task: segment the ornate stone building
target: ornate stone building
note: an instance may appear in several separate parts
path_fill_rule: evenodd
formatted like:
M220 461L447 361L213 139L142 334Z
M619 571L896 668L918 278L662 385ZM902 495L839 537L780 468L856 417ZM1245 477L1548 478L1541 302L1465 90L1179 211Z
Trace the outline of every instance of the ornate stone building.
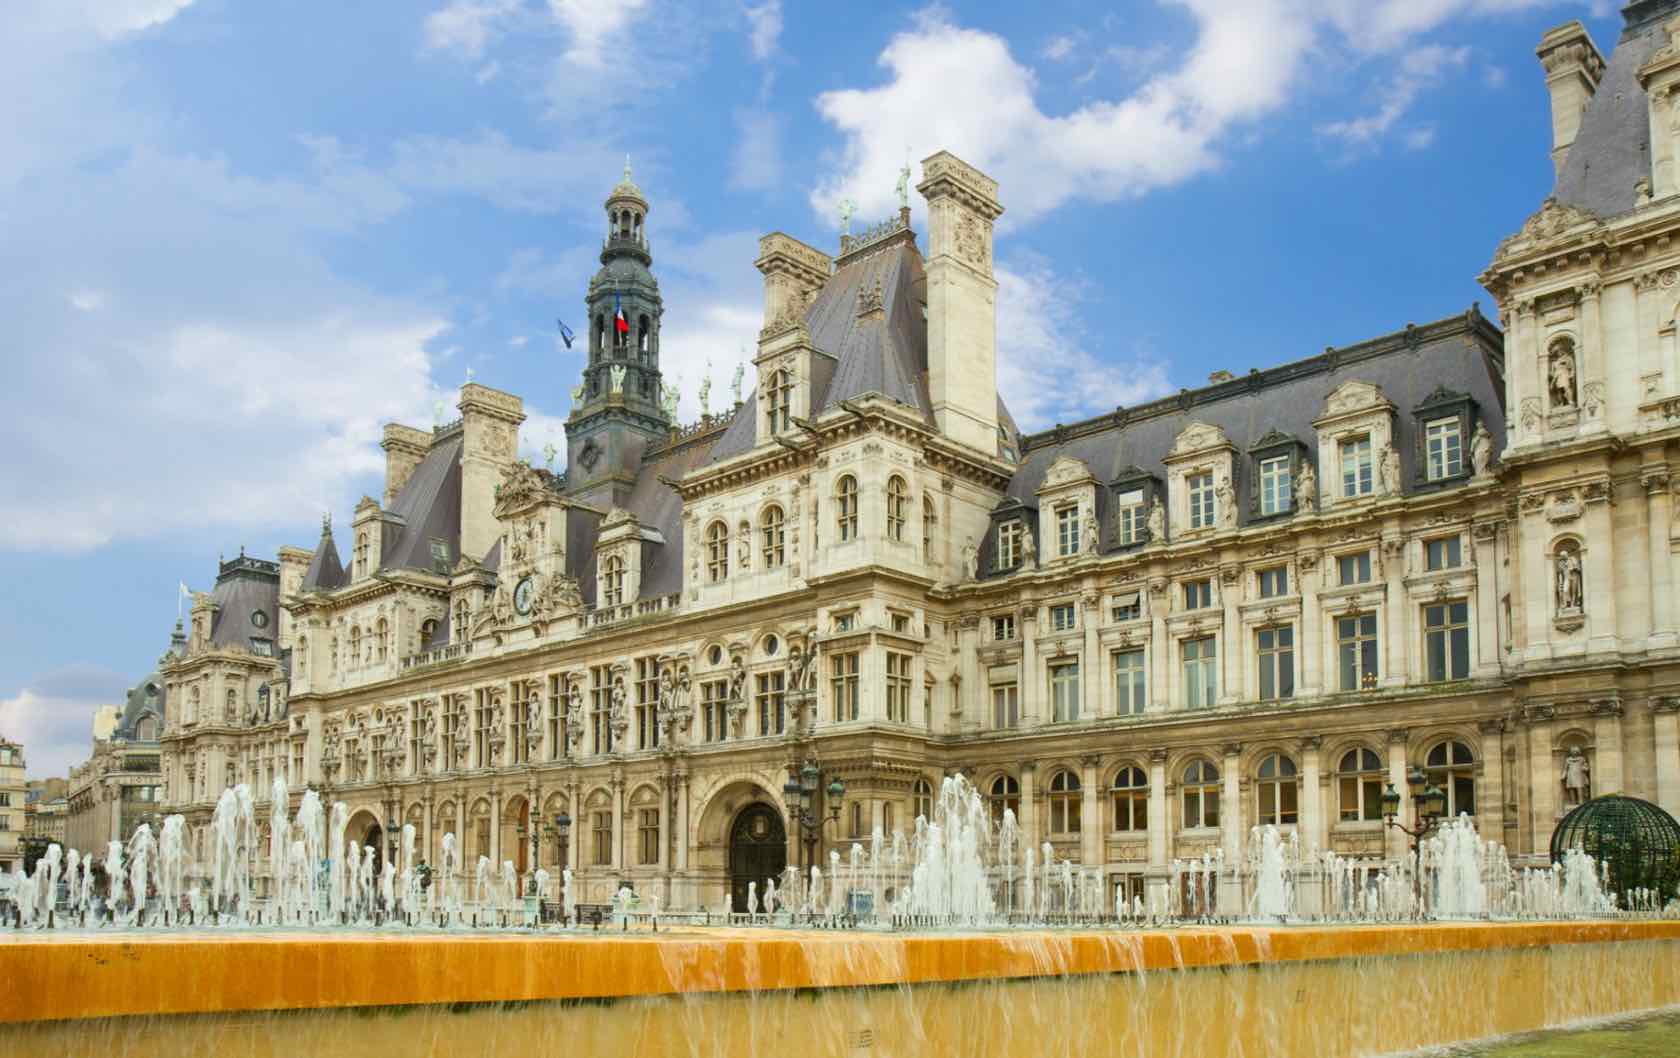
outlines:
M1568 800L1618 789L1680 811L1680 674L1670 465L1680 433L1680 241L1675 94L1680 68L1668 43L1680 0L1630 4L1627 31L1607 65L1577 24L1548 33L1540 51L1554 100L1558 191L1496 254L1482 281L1497 299L1503 331L1475 310L1035 435L1020 435L997 395L993 223L1003 210L996 182L946 152L924 161L925 253L903 212L828 253L777 232L760 241L765 304L755 387L723 415L680 429L660 399L660 303L646 231L649 202L627 178L609 196L601 270L590 284L588 365L573 402L563 474L515 459L521 399L469 383L457 422L428 431L386 427L387 487L355 508L346 568L328 525L315 548L223 564L215 591L196 599L185 649L161 667L169 709L163 743L169 806L201 824L226 784L314 786L352 806L351 834L379 848L392 825L413 824L429 862L452 832L468 857L575 869L583 901L601 901L625 879L670 907L715 907L808 851L783 797L811 763L818 816L832 776L846 783L837 819L815 836L816 856L914 825L945 774L961 771L1038 842L1132 892L1159 892L1173 861L1218 848L1232 861L1258 822L1297 830L1306 848L1388 859L1404 848L1381 824L1381 791L1418 765L1519 858L1539 854Z
M127 692L126 700L107 726L100 717L95 719L90 759L70 768L65 839L70 847L95 852L102 860L109 841L126 840L143 821L157 829L163 794L162 754L159 740L164 728L166 701L161 671L153 671ZM178 622L170 649L160 661L160 666L185 650L186 638Z
M22 855L22 841L25 835L25 810L27 791L24 750L21 745L0 735L0 872L10 872L20 863Z

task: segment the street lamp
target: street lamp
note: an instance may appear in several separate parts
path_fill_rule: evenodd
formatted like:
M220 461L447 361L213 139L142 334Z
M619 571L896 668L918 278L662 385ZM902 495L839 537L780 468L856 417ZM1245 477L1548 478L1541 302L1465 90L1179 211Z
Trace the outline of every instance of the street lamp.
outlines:
M387 839L388 861L395 864L399 848L399 825L394 816L388 815L385 825L385 830Z
M814 860L814 851L824 826L839 819L845 790L844 782L837 776L833 777L825 789L821 790L826 800L826 815L818 811L816 804L821 774L815 761L807 760L801 768L796 779L791 773L783 788L783 795L790 821L798 826L803 851L802 868L808 871Z
M1407 771L1406 781L1411 793L1414 812L1413 825L1407 826L1400 818L1401 796L1391 781L1381 796L1385 826L1399 830L1410 838L1410 852L1416 862L1420 842L1437 828L1446 811L1446 796L1442 788L1434 784L1423 769L1415 765ZM1418 892L1421 880L1414 871L1414 890Z

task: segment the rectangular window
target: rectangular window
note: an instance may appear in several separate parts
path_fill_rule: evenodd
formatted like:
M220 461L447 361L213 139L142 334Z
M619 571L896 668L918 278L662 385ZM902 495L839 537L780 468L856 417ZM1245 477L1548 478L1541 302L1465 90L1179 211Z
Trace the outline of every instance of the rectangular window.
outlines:
M1184 590L1185 610L1191 610L1206 608L1212 606L1211 579L1203 579L1184 583Z
M1143 490L1138 489L1116 495L1118 544L1125 546L1142 542L1145 536L1146 522Z
M1181 645L1185 699L1186 707L1210 707L1215 704L1217 693L1217 655L1216 636L1184 640Z
M1049 668L1053 722L1070 722L1078 719L1080 708L1080 675L1078 659L1051 664Z
M854 630L856 618L856 613L837 614L833 618L833 628L836 633L848 633Z
M602 866L610 865L612 858L612 811L598 811L592 814L592 821L594 852L594 864ZM480 845L487 848L487 840Z
M1286 455L1262 460L1260 464L1260 505L1262 515L1271 515L1290 511L1292 504L1291 458Z
M702 685L702 729L703 741L708 743L725 741L727 735L727 697L730 683L726 680L713 680Z
M1212 527L1216 522L1215 501L1215 492L1212 473L1189 474L1185 479L1187 487L1189 527L1193 529Z
M1462 564L1461 538L1456 535L1425 541L1426 568L1430 571L1457 568Z
M909 723L911 691L911 655L889 651L886 654L886 709L888 722Z
M1425 626L1427 679L1431 681L1467 679L1469 675L1469 639L1467 602L1461 600L1428 606L1424 608Z
M1000 570L1012 569L1022 561L1023 523L1017 519L1000 524L997 533L997 546L995 567Z
M611 753L613 744L610 722L611 687L611 672L609 666L593 666L591 670L591 739L594 754Z
M1147 703L1147 690L1145 676L1145 655L1142 649L1116 652L1112 655L1115 679L1116 697L1116 710L1118 715L1139 715L1144 713Z
M1345 498L1372 494L1373 488L1372 446L1369 435L1344 441L1340 444L1340 453L1342 477L1342 493Z
M993 727L1000 730L1016 728L1019 722L1019 706L1018 685L1013 683L991 685L992 705L992 719Z
M424 714L419 702L412 702L409 711L409 749L408 758L409 774L417 775L421 773L423 761L425 721Z
M1427 478L1432 481L1439 480L1460 474L1462 470L1462 452L1460 420L1456 417L1432 421L1426 424Z
M1112 621L1121 622L1137 620L1141 618L1141 592L1132 592L1116 596L1113 601L1111 613Z
M1080 549L1080 512L1076 506L1060 507L1056 512L1058 555L1067 556L1078 554Z
M859 670L860 656L856 651L832 655L831 666L831 684L835 723L853 721L859 719L860 699Z
M781 670L757 675L756 680L760 735L783 734L785 729L784 674Z
M1076 610L1072 603L1054 605L1050 608L1051 626L1053 631L1058 632L1072 630L1076 625Z
M1368 583L1372 576L1372 567L1370 551L1354 554L1338 556L1338 564L1339 584L1346 585Z
M1265 700L1293 698L1293 626L1259 629L1256 634L1259 671L1259 700Z
M1015 618L1012 614L991 617L992 637L994 641L1009 641L1015 639Z
M1281 566L1260 571L1258 575L1259 594L1261 598L1269 598L1285 596L1289 595L1289 589L1287 567Z
M482 768L491 767L490 752L491 718L490 695L486 688L475 689L474 731L475 757L476 766Z
M1341 690L1348 691L1375 688L1378 669L1377 618L1374 612L1337 618L1336 622Z
M895 830L896 816L896 805L891 801L882 803L882 834L889 838Z
M656 657L636 659L636 705L635 718L637 733L637 747L642 750L656 748L659 744L659 738L657 710L658 706L658 662Z
M660 830L659 823L659 809L639 809L638 820L640 865L656 865L659 860Z
M890 623L892 631L897 634L906 635L911 634L911 615L893 611L890 615Z

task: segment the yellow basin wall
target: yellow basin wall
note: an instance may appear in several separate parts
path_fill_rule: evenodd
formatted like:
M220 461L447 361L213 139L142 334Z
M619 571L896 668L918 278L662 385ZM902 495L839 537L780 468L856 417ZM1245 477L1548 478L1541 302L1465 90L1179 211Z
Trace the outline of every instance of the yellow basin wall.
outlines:
M1375 1054L1562 1024L1575 1020L1680 1004L1680 922L1639 922L1208 930L1133 933L931 935L809 934L744 931L598 937L292 935L11 937L0 943L0 1054L203 1055L290 1058L384 1053L761 1055L788 1051L814 1055L1348 1055Z

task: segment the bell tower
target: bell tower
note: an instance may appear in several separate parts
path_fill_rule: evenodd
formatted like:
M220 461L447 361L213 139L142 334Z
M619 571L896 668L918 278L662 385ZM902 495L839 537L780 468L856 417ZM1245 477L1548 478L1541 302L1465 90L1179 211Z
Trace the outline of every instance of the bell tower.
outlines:
M632 486L647 444L665 438L672 426L663 406L659 353L662 301L651 267L651 253L646 228L649 204L633 181L628 160L623 177L605 200L607 230L600 256L601 268L590 281L586 299L588 314L587 362L566 425L568 440L567 489L587 501L610 505L621 502Z

